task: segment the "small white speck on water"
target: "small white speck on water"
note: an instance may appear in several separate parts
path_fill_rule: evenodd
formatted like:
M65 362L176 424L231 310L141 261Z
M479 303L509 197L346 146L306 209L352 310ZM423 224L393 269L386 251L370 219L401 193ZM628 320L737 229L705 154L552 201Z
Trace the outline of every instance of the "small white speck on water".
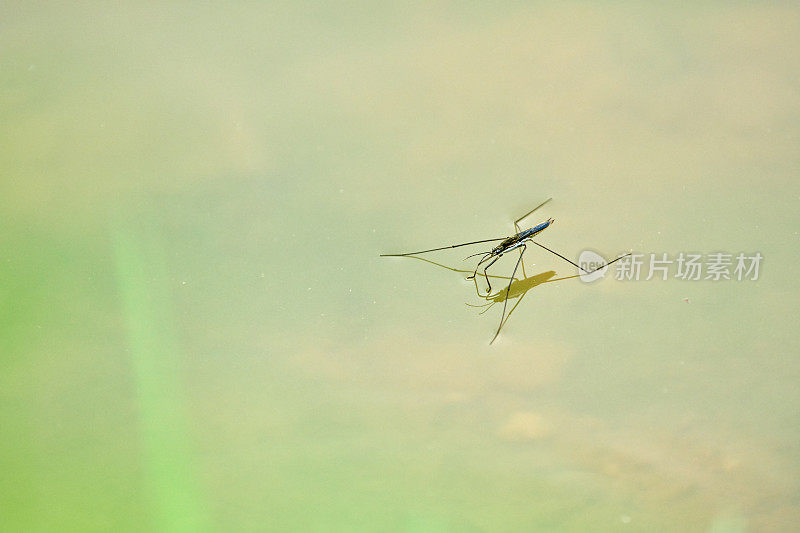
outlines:
M371 303L376 304L377 303L376 300L372 300L374 301Z
M187 280L186 282L185 280L181 282L182 285L186 285L187 284Z
M265 273L262 272L260 275L261 278L264 278L265 277Z
M352 288L349 288L348 291L350 293L352 293Z
M631 522L631 517L627 515L621 515L620 517L620 521L623 523L627 524Z
M308 287L307 290L307 291L311 291L312 289L312 287Z
M344 189L339 189L339 193L342 194L340 193L344 193Z
M372 233L376 233L376 229L374 227L372 230Z
M27 69L29 71L34 71L36 67L35 64L31 64Z

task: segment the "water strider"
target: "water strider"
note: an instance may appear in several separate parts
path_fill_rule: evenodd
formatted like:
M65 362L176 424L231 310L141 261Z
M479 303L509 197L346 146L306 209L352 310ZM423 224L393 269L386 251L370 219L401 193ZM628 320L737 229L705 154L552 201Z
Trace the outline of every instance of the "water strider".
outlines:
M533 240L533 238L546 229L555 221L551 218L535 226L522 230L519 223L553 199L549 198L527 213L514 221L516 233L508 237L481 240L419 251L396 254L381 254L381 257L400 257L411 256L436 251L490 242L503 241L490 250L470 255L465 260L471 257L482 256L472 273L466 278L475 280L479 268L488 261L483 270L483 275L486 280L488 288L486 295L481 295L476 282L476 290L481 297L492 300L497 304L501 298L504 304L499 326L490 344L496 339L505 322L508 299L512 292L512 284L516 281L521 282L514 277L521 263L523 264L523 276L525 276L523 259L528 243L532 243L555 255L571 264L587 275L602 269L631 254L623 255L592 270L587 270L559 253ZM491 296L491 285L489 278L488 269L501 257L506 253L520 248L520 254L510 278L508 287L503 291ZM521 296L514 308L521 302ZM527 290L517 295L526 293Z

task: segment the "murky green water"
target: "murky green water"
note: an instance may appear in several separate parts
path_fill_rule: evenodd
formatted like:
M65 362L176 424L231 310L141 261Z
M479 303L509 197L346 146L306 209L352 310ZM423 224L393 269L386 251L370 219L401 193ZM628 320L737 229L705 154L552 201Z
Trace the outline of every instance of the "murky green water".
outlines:
M491 4L483 7L422 3L398 5L172 4L48 7L6 5L0 18L0 365L0 524L5 531L791 531L800 526L800 338L797 333L800 127L800 9L789 3L713 3L682 9L603 4ZM480 316L474 286L459 273L417 260L377 255L508 235L512 220L549 196L555 198L528 222L557 219L539 240L573 259L587 247L611 257L621 252L763 254L759 280L678 280L659 280L543 283L529 290L493 346L488 345L500 318L500 305ZM574 268L543 251L527 251L526 275L574 275ZM461 258L481 248L463 248L426 256L452 269L475 268ZM496 275L510 275L513 255L491 267Z

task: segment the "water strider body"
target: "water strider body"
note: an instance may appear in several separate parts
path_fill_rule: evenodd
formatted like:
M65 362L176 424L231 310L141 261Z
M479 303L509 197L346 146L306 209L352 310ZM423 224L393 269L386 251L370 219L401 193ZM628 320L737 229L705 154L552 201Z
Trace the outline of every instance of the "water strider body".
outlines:
M527 242L532 242L531 239L549 227L555 220L551 218L535 226L519 232L511 236L506 238L489 252L476 254L470 257L483 254L483 256L476 266L475 271L466 279L474 279L480 266L486 261L492 260L488 264L484 269L484 277L486 278L488 287L487 296L491 291L491 285L487 271L496 261L506 253L522 247L524 252ZM522 217L515 222L516 228L519 221L526 217Z
M550 226L555 220L551 218L546 221L531 228L527 229L507 238L491 251L492 254L503 253L511 250L521 245L524 240L531 238Z

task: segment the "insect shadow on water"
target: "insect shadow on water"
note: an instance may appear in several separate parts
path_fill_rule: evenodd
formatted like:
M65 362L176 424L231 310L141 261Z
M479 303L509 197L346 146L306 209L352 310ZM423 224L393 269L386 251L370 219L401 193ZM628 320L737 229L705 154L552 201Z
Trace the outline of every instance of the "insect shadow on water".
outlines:
M487 252L481 252L467 256L465 260L472 257L481 256L475 268L467 278L475 281L477 295L490 301L485 305L489 308L501 300L503 301L503 310L497 331L489 344L493 344L505 323L530 288L551 280L555 273L546 272L530 278L526 277L523 259L528 243L532 243L555 255L579 269L582 273L572 277L591 274L631 254L625 254L592 270L587 270L559 253L532 239L554 222L552 218L535 226L522 230L519 223L553 199L551 197L513 222L516 232L513 236L502 238L486 239L419 251L396 254L381 254L382 257L412 257L459 272L468 272L444 266L416 256L420 254L489 242L503 241ZM503 276L490 276L487 271L496 261L506 253L519 248L520 253L511 276L507 278ZM505 290L492 295L490 277L498 277L509 280L509 284ZM486 280L488 289L486 295L481 295L477 282L478 271L483 264L489 262L483 269L483 276ZM520 298L506 316L508 298ZM518 280L515 276L521 264L524 280ZM515 290L514 286L515 282L519 285Z
M468 307L483 308L479 313L481 315L487 312L496 304L503 302L507 299L518 299L512 307L503 320L490 344L492 344L502 328L509 319L526 294L532 289L546 283L578 278L580 274L555 278L556 272L551 270L527 277L524 271L524 258L521 264L523 271L523 279L513 278L510 285L493 294L481 294L476 281L475 288L477 296L487 302L483 304L473 304L465 303ZM470 274L472 271L450 267L425 258L411 255L405 257L418 260L458 273ZM509 280L507 276L487 275L491 278ZM479 277L483 275L479 273Z

